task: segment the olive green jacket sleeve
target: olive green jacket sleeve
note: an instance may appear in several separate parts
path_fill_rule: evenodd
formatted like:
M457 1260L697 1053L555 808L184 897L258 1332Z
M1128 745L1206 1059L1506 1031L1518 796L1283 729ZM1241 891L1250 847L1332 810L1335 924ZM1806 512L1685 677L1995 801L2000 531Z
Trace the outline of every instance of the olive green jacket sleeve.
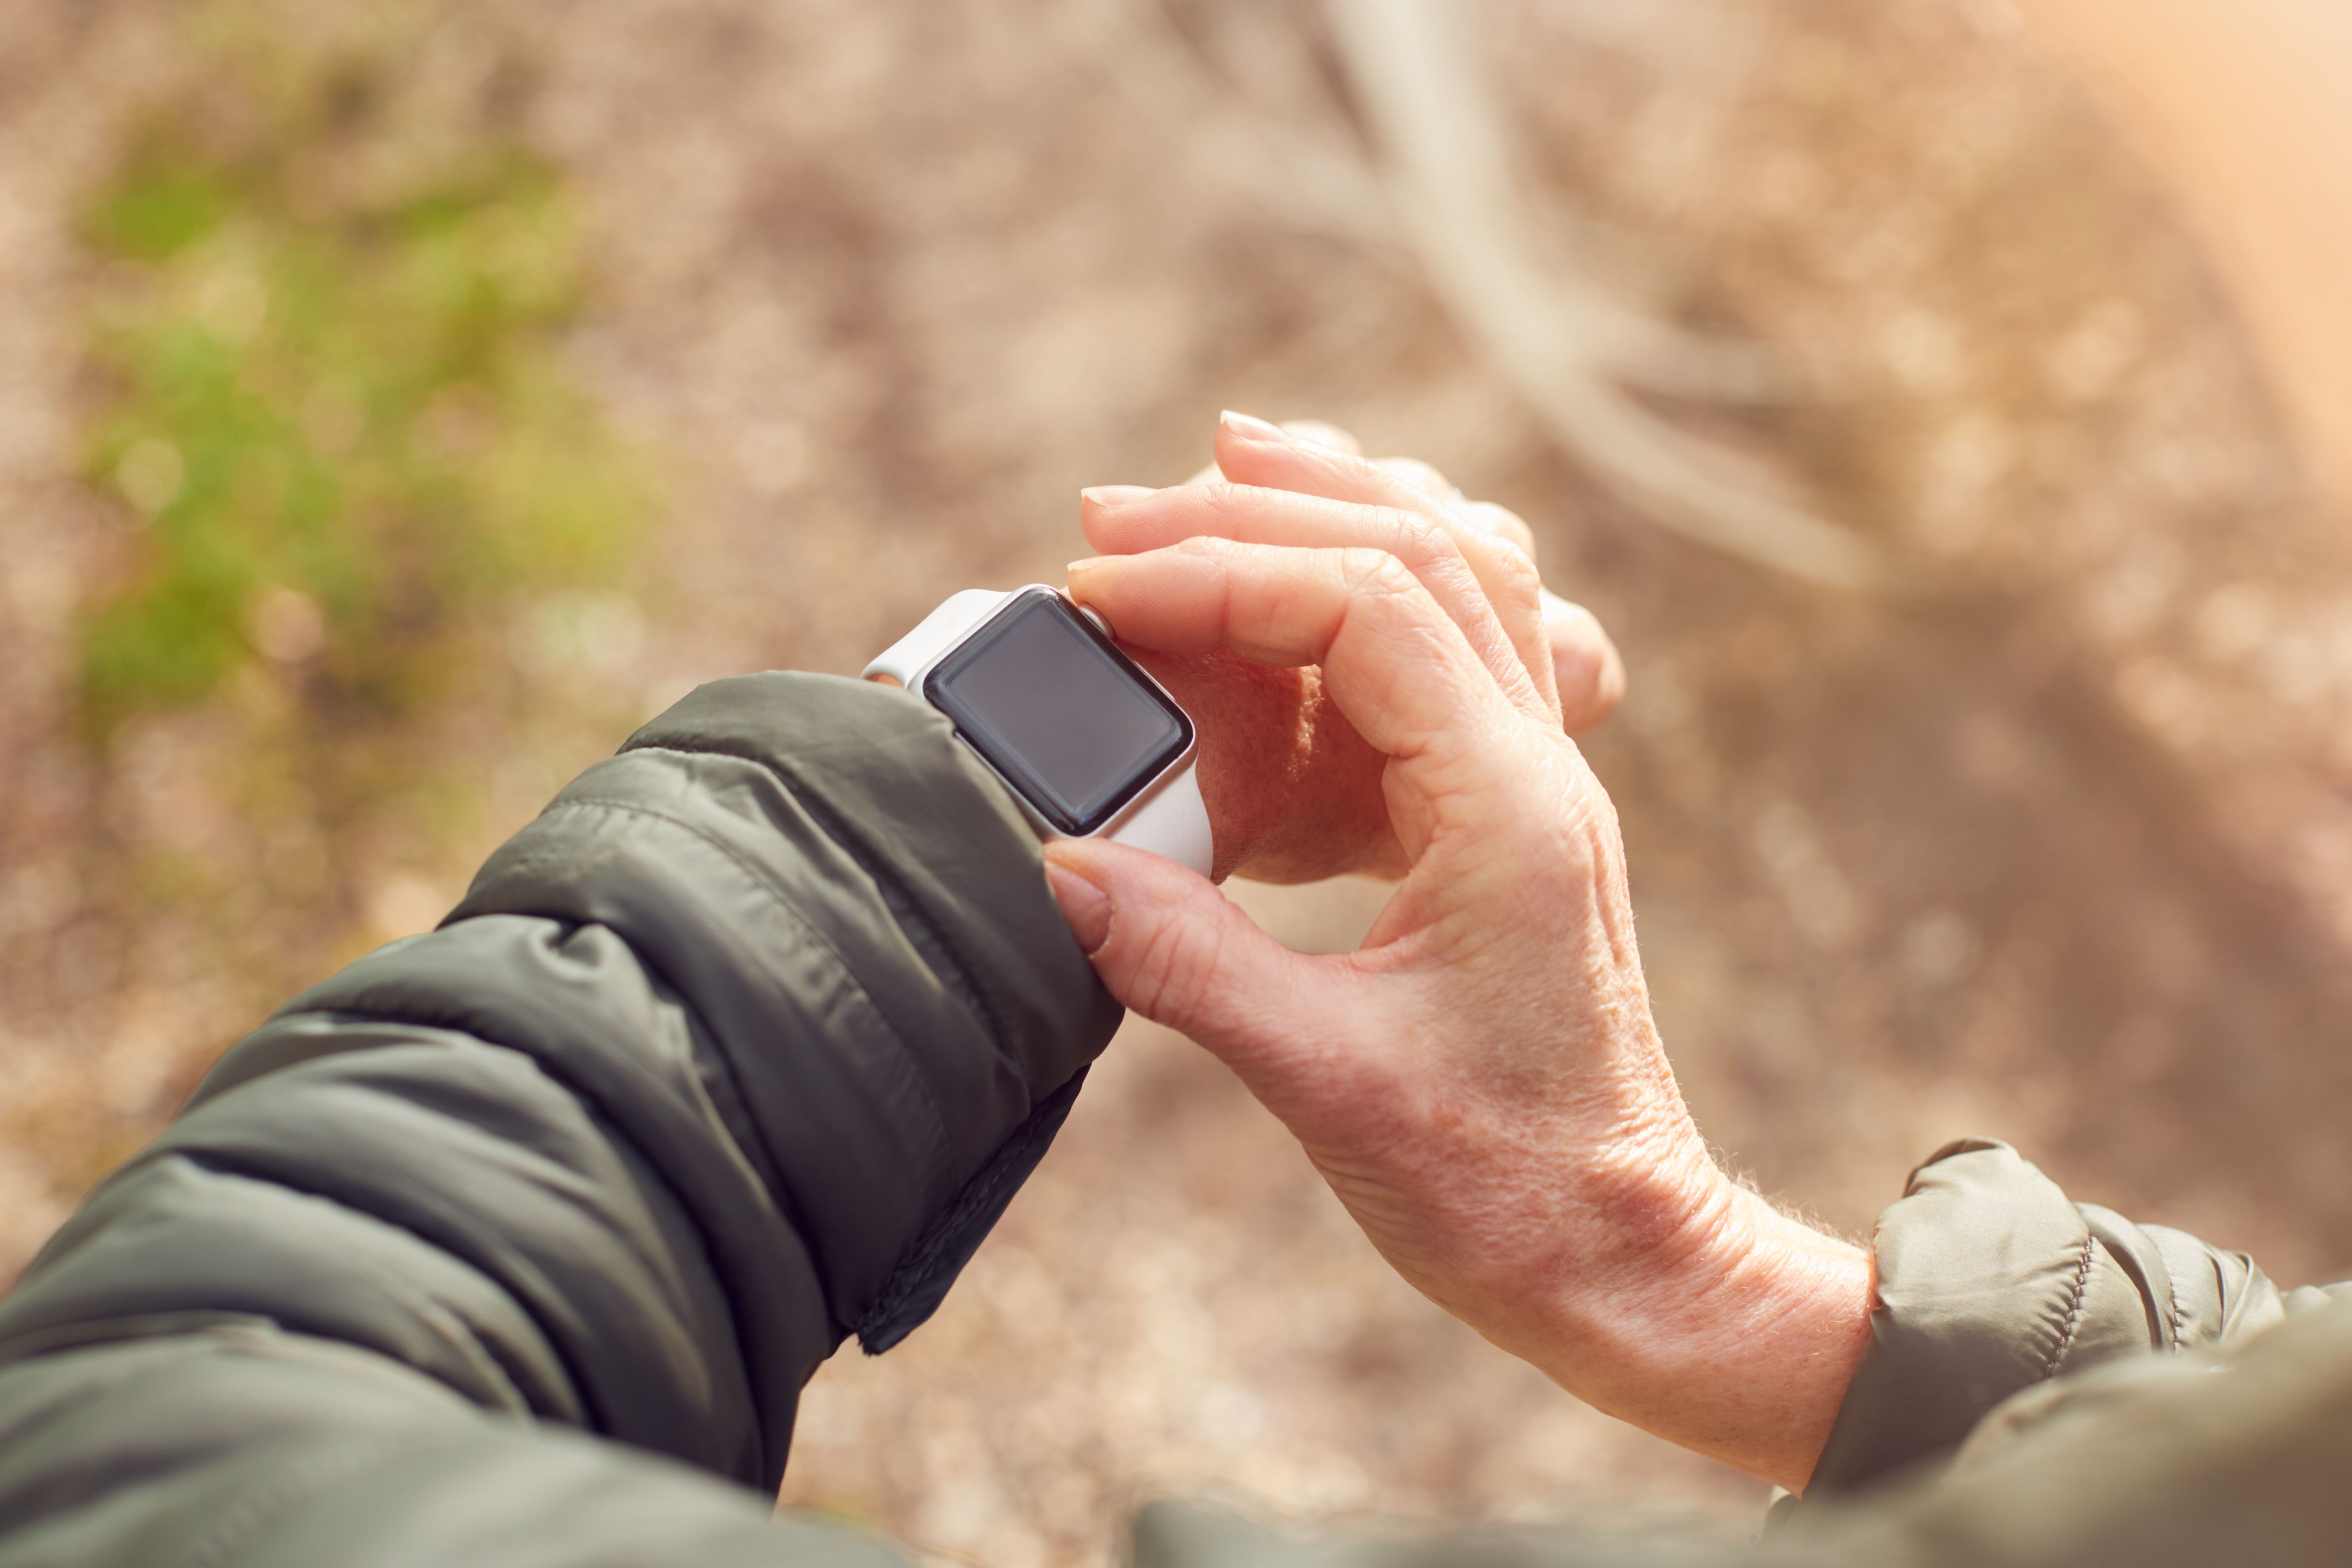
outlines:
M1665 1532L1605 1533L1577 1525L1430 1534L1374 1528L1301 1539L1212 1511L1163 1504L1146 1510L1136 1523L1135 1568L1893 1568L2326 1565L2352 1563L2352 1307L2343 1287L2280 1293L2244 1256L2074 1202L2004 1144L1975 1140L1948 1145L1912 1175L1903 1197L1882 1215L1874 1241L1881 1289L1873 1338L1805 1500L1782 1500L1761 1542Z
M107 1182L41 1253L0 1310L0 1564L473 1564L869 1562L890 1554L860 1536L769 1520L803 1383L847 1335L882 1351L929 1315L1050 1140L1120 1015L1068 936L1043 877L1037 842L1001 788L928 707L898 692L828 678L770 674L703 687L581 778L488 863L440 931L384 948L299 997L227 1054L168 1132Z
M1913 1174L1903 1197L1882 1215L1874 1243L1880 1286L1873 1343L1850 1390L1805 1501L1785 1510L1765 1550L1769 1561L1787 1563L2315 1564L2352 1562L2352 1286L2279 1291L2245 1255L2074 1202L2003 1143L1969 1140L1948 1146Z
M2279 1323L2286 1310L2279 1292L2245 1254L2218 1250L2179 1230L2135 1224L2107 1209L2074 1202L2005 1143L1968 1139L1946 1146L1911 1174L1903 1197L1882 1215L1873 1243L1878 1291L1873 1338L1817 1468L1810 1492L1817 1500L1883 1479L1909 1465L1950 1455L2002 1403L2106 1363L2239 1341ZM2003 1419L2014 1426L2033 1405L2021 1404Z

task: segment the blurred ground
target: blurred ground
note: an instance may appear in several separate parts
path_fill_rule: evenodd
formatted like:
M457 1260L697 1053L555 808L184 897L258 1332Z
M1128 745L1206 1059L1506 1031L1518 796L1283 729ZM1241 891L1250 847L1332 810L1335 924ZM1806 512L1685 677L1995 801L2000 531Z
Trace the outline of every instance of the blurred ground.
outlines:
M1074 553L1080 484L1175 479L1198 464L1217 407L1331 418L1528 516L1554 585L1598 609L1628 654L1632 696L1589 750L1625 816L1643 945L1664 1029L1703 1128L1764 1187L1857 1233L1938 1142L1970 1131L2012 1138L2078 1195L2242 1247L2293 1281L2352 1260L2352 1144L2341 1136L2352 993L2352 536L2312 499L2240 328L2147 175L1996 2L1500 0L1478 12L1488 58L1570 253L1662 315L1759 336L1798 355L1823 393L1760 412L1676 412L1772 460L1828 511L1929 564L1941 593L1901 601L1811 590L1664 534L1579 476L1444 315L1404 249L1315 224L1247 147L1268 126L1347 131L1336 67L1308 7L1192 0L1176 37L1214 92L1172 116L1092 8L1034 0L579 0L561 12L500 0L437 24L415 67L564 169L587 213L596 294L572 361L629 436L662 455L668 496L627 613L598 622L585 696L554 675L526 745L485 709L416 731L417 756L470 779L477 809L442 836L380 838L256 940L230 949L91 882L92 844L158 841L234 868L268 836L235 812L233 724L202 713L149 726L93 756L71 722L71 625L120 510L79 478L87 267L70 220L137 108L184 67L163 5L23 0L0 26L0 1272L19 1265L91 1181L154 1127L209 1058L289 984L438 915L479 852L625 728L699 679L766 665L849 671L953 587L1053 578ZM1057 1148L937 1320L887 1359L838 1361L811 1388L785 1500L873 1520L937 1552L1013 1567L1104 1561L1133 1499L1211 1489L1290 1515L1752 1518L1761 1489L1588 1412L1397 1285L1265 1117L1183 1041L1132 1026L1113 1047ZM1377 889L1235 892L1298 944L1343 944L1377 906Z

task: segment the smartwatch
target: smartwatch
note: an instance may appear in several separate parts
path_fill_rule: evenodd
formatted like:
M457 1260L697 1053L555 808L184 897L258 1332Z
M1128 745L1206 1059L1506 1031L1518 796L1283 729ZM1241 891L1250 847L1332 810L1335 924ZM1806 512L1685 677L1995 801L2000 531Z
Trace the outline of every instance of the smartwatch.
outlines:
M865 679L888 678L949 716L957 735L1008 787L1042 838L1102 837L1155 852L1206 876L1212 872L1212 830L1195 772L1196 733L1192 721L1164 688L1117 647L1103 618L1049 586L1034 584L1007 593L971 589L952 595L862 671Z

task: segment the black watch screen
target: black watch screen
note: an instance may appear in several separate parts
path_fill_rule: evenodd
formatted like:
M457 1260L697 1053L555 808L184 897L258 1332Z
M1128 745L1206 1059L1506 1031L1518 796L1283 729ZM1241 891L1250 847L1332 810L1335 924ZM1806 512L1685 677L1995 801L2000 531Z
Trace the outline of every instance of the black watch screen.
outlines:
M924 696L951 719L961 735L1059 832L1082 837L1099 828L1192 743L1192 721L1130 659L1055 592L1032 590L1019 595L939 664L924 682Z

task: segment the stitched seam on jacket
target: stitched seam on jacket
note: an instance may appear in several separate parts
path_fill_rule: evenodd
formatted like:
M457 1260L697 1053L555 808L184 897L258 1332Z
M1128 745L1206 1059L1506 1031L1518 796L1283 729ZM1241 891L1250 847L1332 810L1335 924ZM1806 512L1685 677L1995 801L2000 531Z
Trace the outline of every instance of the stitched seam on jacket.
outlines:
M607 1105L608 1097L567 1070L565 1063L527 1042L502 1037L478 1026L486 1021L453 1017L446 1023L413 1017L403 1012L373 1011L347 1002L298 1013L278 1015L269 1022L310 1019L404 1027L457 1038L415 1037L310 1057L287 1064L235 1086L238 1090L278 1074L368 1051L418 1047L457 1048L458 1043L512 1053L583 1106L608 1137L624 1145L664 1183L710 1257L718 1254L710 1235L662 1162L630 1131L622 1117ZM667 1102L685 1121L702 1123L700 1109L659 1075L627 1057L615 1059L620 1072L642 1092L638 1103ZM763 1171L749 1152L743 1152L744 1178L758 1187L781 1185L781 1177L772 1169ZM709 1108L727 1139L736 1139L737 1128L715 1103ZM680 996L677 1004L692 1026L708 1034L709 1026ZM739 1089L729 1084L745 1127L753 1126L750 1111L741 1106ZM482 915L469 920L539 920L541 916ZM779 1200L780 1215L788 1224L793 1215ZM632 957L653 967L632 950Z
M1011 1034L982 967L946 927L932 920L901 879L845 817L841 816L798 773L767 758L708 748L665 743L632 748L637 752L669 752L679 755L721 757L760 767L777 778L790 798L812 817L818 828L885 892L885 901L903 922L916 923L952 962L957 972L950 979L953 987L983 1019L992 1039L1002 1047Z
M324 1204L409 1238L472 1274L499 1297L513 1303L537 1331L589 1423L588 1428L603 1435L609 1429L604 1412L595 1409L591 1388L559 1341L520 1295L478 1259L404 1223L312 1185L290 1180L243 1156L212 1148L168 1144L154 1151L156 1159L179 1159L207 1173L270 1187ZM483 1358L500 1374L533 1417L570 1426L575 1423L561 1412L530 1410L524 1369L509 1363L493 1338L475 1331L478 1326L452 1311L446 1319L461 1325ZM389 1351L342 1336L312 1319L307 1326L295 1326L285 1314L273 1312L260 1315L280 1330L396 1360ZM425 1368L398 1361L478 1410L489 1408ZM449 1342L448 1324L438 1312L423 1321L439 1337ZM425 1297L434 1307L447 1306L436 1297ZM451 1342L462 1360L465 1347Z
M404 1011L369 1007L349 1000L331 1005L274 1015L264 1026L303 1019L397 1027L456 1037L467 1044L519 1055L543 1077L583 1106L667 1184L710 1254L709 1236L662 1165L627 1130L622 1119L605 1105L607 1098L563 1069L563 1064L533 1045L480 1026L504 1019L467 1017L454 1010L443 1017L420 1017ZM365 1052L411 1047L455 1048L456 1041L421 1037L304 1057L239 1082L225 1093L191 1105L190 1110L202 1108L282 1073ZM645 1100L669 1101L688 1120L701 1120L693 1102L677 1095L665 1079L633 1059L615 1058L620 1072L642 1089ZM748 1178L761 1186L781 1186L781 1178L743 1151ZM710 1108L728 1139L736 1139L739 1128L715 1102ZM740 1101L740 1089L729 1084L743 1126L757 1135L752 1117ZM708 1032L709 1027L680 995L677 1004L692 1026ZM468 917L461 925L476 920L541 920L553 917L497 914ZM652 971L652 963L631 949L633 958ZM576 931L586 922L557 921Z
M46 1357L110 1349L164 1339L182 1339L227 1329L248 1329L263 1324L277 1327L267 1315L245 1310L194 1310L110 1314L0 1336L0 1376ZM8 1433L5 1415L0 1415L0 1433ZM134 1375L138 1369L126 1369L120 1376Z
M2087 1282L2095 1260L2096 1238L2086 1235L2072 1286L2070 1303L2060 1338L2047 1357L2037 1381L2047 1381L2053 1376L2078 1332L2087 1291Z
M845 959L812 925L760 868L721 840L695 825L670 814L635 803L593 796L575 797L543 813L541 821L559 811L593 807L625 812L668 824L685 831L715 850L737 867L815 951L824 953L895 1049L922 1097L943 1168L953 1141L937 1091L918 1056L908 1047ZM774 1162L773 1152L753 1121L762 1152L781 1175L783 1166ZM951 1173L941 1168L938 1175Z
M596 1107L601 1098L558 1068L553 1059L536 1046L488 1025L507 1023L505 1018L460 999L443 998L436 1010L369 1005L347 997L327 1005L279 1009L262 1026L308 1017L391 1024L457 1034L485 1046L513 1051L526 1058L575 1098ZM733 1076L733 1068L723 1051L714 1050L727 1102L711 1101L722 1127L760 1184L768 1189L789 1218L798 1218L773 1158ZM566 940L589 925L611 932L651 979L668 991L691 1027L716 1040L716 1033L663 967L603 922L522 910L497 910L470 914L425 935L435 937L477 921L542 921L563 928ZM614 1058L625 1073L639 1079L651 1090L667 1095L660 1076L626 1057ZM341 973L304 995L315 994L341 978ZM266 1073L234 1086L231 1093L269 1076ZM617 1129L621 1120L609 1112L602 1112Z
M416 1442L382 1438L362 1441L354 1448L296 1459L276 1477L240 1496L224 1517L201 1535L178 1561L182 1568L215 1568L275 1519L299 1503L380 1462L404 1447L418 1447Z
M562 1065L528 1045L499 1037L479 1026L479 1020L454 1019L445 1023L413 1018L404 1013L365 1011L348 1004L276 1016L272 1020L310 1017L397 1025L453 1036L485 1049L505 1051L520 1056L557 1089L581 1103L609 1136L628 1146L632 1153L667 1187L714 1273L723 1276L727 1272L717 1260L725 1255L698 1214L658 1161L632 1137L620 1119L603 1104L604 1097L560 1068ZM771 1187L771 1199L775 1203L780 1221L792 1233L823 1301L823 1282L799 1208L772 1163L762 1171L760 1161L769 1158L763 1143L760 1142L755 1119L742 1103L740 1090L731 1080L732 1068L719 1052L720 1067L730 1075L726 1091L734 1100L743 1127L749 1129L757 1148L744 1155L751 1178ZM749 1362L756 1336L748 1330L744 1315L731 1290L721 1289L738 1361ZM670 1089L658 1075L626 1058L620 1058L625 1074L644 1083L650 1097L670 1097ZM765 1417L756 1396L751 1404L755 1439L764 1456L771 1440ZM709 1033L709 1027L679 992L677 1003L696 1027ZM550 919L553 917L485 913L468 920ZM713 1105L728 1138L739 1135L724 1110ZM457 1048L452 1041L420 1039L402 1044ZM395 1229L407 1231L407 1227L368 1211L358 1211ZM632 947L631 956L658 975L658 969ZM589 921L557 921L573 931ZM320 1058L278 1068L278 1072L295 1070ZM574 1369L563 1362L565 1374L579 1386ZM264 1080L273 1072L237 1086L241 1089ZM417 1240L442 1250L427 1237L418 1235ZM484 1276L496 1288L495 1277ZM560 1349L555 1350L560 1363L563 1360Z

